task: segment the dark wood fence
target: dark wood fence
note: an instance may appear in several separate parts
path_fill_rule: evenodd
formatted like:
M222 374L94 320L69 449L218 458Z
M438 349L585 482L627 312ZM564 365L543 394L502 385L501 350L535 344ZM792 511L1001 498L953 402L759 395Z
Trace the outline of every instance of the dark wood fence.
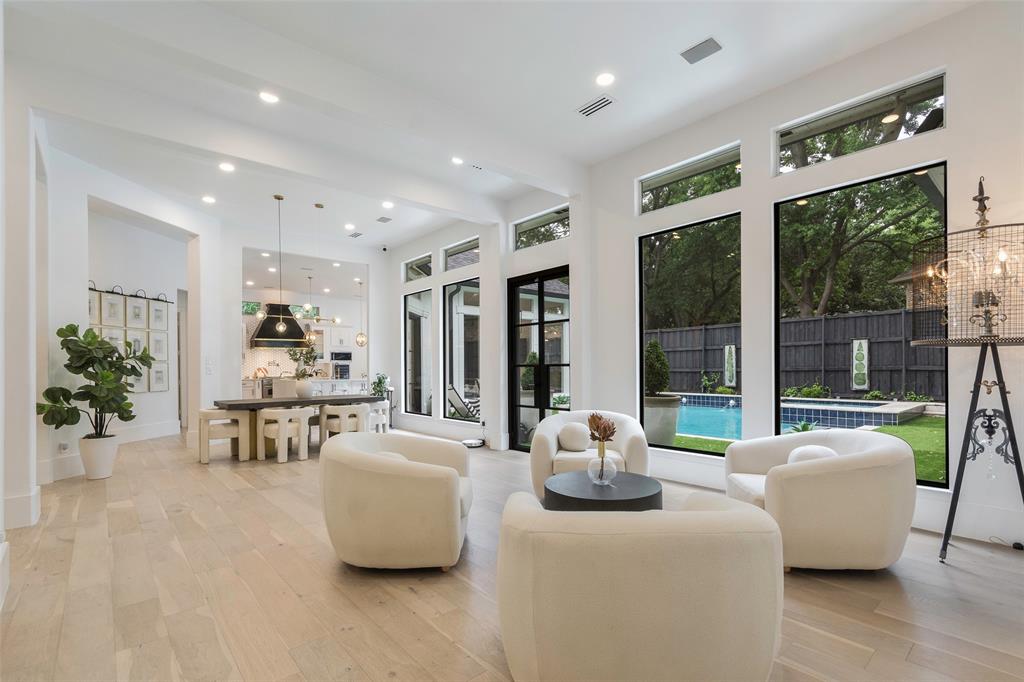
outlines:
M905 309L879 312L783 320L780 326L781 388L806 385L819 381L830 387L835 396L856 397L864 394L850 390L851 340L864 338L869 340L869 389L904 395L907 391L930 396L936 400L946 400L946 353L944 348L911 346L911 313ZM724 377L724 345L737 345L737 391L742 392L741 332L739 324L653 330L645 332L645 342L657 338L668 356L671 373L670 391L699 392L701 388L701 370Z

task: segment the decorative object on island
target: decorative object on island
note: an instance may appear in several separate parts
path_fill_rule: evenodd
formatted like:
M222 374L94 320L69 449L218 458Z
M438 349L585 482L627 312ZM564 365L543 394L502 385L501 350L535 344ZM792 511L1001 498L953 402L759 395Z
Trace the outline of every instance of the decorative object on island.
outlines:
M606 456L606 444L614 438L616 431L615 422L602 416L595 411L588 418L589 435L591 440L597 442L598 457L591 459L588 463L587 471L592 482L596 485L609 485L618 472L614 461Z
M387 397L388 388L390 385L390 377L383 373L378 372L375 377L374 381L371 383L370 392L371 395L379 397Z
M62 349L68 354L68 360L64 366L72 375L80 375L88 382L73 390L63 386L50 386L43 393L43 402L36 403L37 414L42 416L44 424L58 428L79 424L82 413L88 418L93 431L78 440L87 479L107 478L111 475L118 448L118 436L107 433L114 417L125 423L134 419L133 405L128 399L133 381L142 377L142 369L152 366L152 359L146 348L139 350L128 344L123 352L90 329L80 335L78 325L70 324L56 331ZM79 408L73 402L82 402L88 404L88 409Z
M313 390L312 382L308 379L313 376L313 368L317 360L317 356L316 347L309 345L303 348L289 348L287 352L290 359L297 363L294 374L296 381L296 395L300 398L312 398Z
M965 465L988 451L988 477L995 478L995 457L1014 467L1021 494L1024 501L1024 473L1008 400L1008 393L998 351L999 345L1024 345L1024 224L1016 223L990 226L987 217L989 197L985 195L982 176L976 197L978 222L974 228L922 241L915 245L913 263L913 345L962 346L980 346L978 361L949 511L939 556L941 561L945 560L962 486ZM997 388L1002 409L978 408L982 388L988 396ZM989 354L993 360L995 381L983 379Z
M644 430L649 442L658 445L673 445L675 437L681 400L679 395L663 394L669 387L669 365L667 357L659 342L652 338L646 345L644 353L644 399L643 422Z

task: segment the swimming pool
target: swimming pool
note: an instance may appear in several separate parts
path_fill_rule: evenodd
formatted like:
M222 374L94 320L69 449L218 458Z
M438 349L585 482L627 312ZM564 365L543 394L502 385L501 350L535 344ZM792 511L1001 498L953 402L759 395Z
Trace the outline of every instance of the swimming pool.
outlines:
M738 439L742 434L742 409L737 407L712 407L684 405L680 408L677 423L676 431L681 434L701 436L708 436L717 438Z

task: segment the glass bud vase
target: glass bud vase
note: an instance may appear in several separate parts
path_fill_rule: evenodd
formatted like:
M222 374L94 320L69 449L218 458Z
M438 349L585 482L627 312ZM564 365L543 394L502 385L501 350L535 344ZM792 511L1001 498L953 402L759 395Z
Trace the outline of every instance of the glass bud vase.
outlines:
M612 458L605 456L605 443L599 441L598 446L599 456L592 459L588 462L587 473L594 485L609 485L617 473L617 468Z

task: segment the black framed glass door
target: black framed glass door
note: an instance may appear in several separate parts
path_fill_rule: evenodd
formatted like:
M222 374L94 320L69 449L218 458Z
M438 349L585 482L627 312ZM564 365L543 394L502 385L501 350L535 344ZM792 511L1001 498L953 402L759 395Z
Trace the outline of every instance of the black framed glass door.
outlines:
M569 340L570 315L569 268L566 266L511 279L508 283L509 303L509 370L510 442L513 449L528 450L537 424L551 412L571 410L570 381L570 345Z

